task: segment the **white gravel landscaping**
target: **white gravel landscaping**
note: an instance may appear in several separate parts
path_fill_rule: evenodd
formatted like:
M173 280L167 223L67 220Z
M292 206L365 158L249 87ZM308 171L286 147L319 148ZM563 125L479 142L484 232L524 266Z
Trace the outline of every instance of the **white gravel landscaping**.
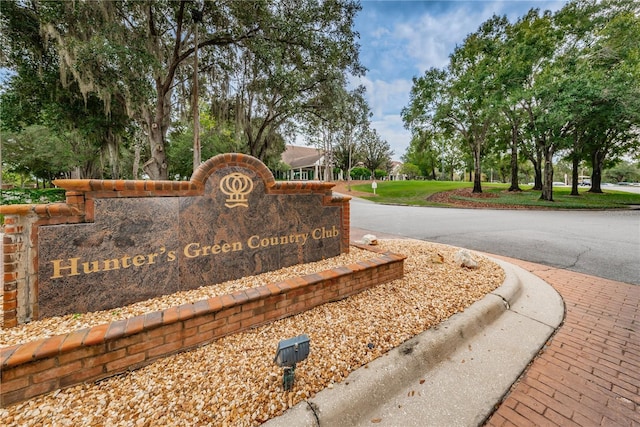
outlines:
M387 283L340 301L323 305L298 315L221 339L200 348L163 359L141 369L97 382L56 391L0 410L3 426L75 426L80 425L131 426L254 426L280 414L293 405L338 382L347 381L350 372L361 367L415 335L436 325L480 299L503 283L505 272L496 264L474 253L478 269L461 268L454 260L457 248L411 240L380 240L380 248L407 255L404 278ZM162 297L113 310L47 319L0 331L0 347L21 343L162 309L280 280L293 275L303 275L371 258L370 253L353 247L350 253L324 261L297 266L222 284ZM297 365L293 390L285 393L282 388L282 370L273 361L278 341L305 333L311 338L309 358Z

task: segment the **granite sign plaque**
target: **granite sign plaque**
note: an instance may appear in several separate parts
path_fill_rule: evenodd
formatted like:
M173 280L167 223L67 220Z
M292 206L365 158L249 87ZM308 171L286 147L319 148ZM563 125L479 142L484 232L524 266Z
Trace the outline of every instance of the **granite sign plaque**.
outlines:
M201 166L192 179L199 195L132 197L132 193L107 194L103 191L85 195L93 210L93 221L88 223L40 226L38 230L38 269L40 317L44 317L109 309L161 295L200 287L298 264L332 257L346 251L343 229L346 206L344 200L336 204L330 192L331 185L324 183L309 185L276 182L266 167L250 156L235 155L241 160L227 163L228 157L217 156Z

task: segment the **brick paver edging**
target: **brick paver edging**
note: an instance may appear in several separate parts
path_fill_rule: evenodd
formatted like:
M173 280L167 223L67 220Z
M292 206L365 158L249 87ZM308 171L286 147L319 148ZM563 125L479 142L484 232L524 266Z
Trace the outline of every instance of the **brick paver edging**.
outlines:
M607 425L640 427L640 286L627 284L569 271L497 256L521 267L540 277L556 289L565 301L566 314L564 323L546 345L486 424L490 426L603 426Z
M322 304L342 299L376 285L403 277L405 256L357 245L376 252L376 256L368 260L260 287L252 288L123 320L75 331L67 334L0 349L0 406L5 407L41 394L87 381L93 381L147 365L157 359L206 344L220 337L300 313Z

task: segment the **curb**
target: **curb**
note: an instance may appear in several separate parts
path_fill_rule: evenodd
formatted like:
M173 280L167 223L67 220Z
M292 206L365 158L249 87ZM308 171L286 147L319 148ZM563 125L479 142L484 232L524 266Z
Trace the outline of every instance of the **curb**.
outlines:
M264 426L340 426L369 425L373 422L380 425L479 425L487 418L562 321L564 314L564 306L561 298L551 286L529 273L511 264L491 258L505 270L506 279L501 286L460 313L455 314L437 326L414 337L365 366L354 371L342 383L334 385L333 389L324 389L311 399L301 402L280 416L269 420ZM517 348L509 349L509 342Z

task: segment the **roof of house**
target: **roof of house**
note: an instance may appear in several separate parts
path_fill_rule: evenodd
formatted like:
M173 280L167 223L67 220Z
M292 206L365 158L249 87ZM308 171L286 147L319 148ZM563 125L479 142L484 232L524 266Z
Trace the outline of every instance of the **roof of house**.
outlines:
M403 164L402 162L396 161L391 161L390 164L390 168L393 174L394 173L398 173Z
M295 146L291 145L286 145L286 148L281 157L282 161L287 164L293 169L308 167L312 167L322 158L324 154L322 150L316 148L310 147Z

